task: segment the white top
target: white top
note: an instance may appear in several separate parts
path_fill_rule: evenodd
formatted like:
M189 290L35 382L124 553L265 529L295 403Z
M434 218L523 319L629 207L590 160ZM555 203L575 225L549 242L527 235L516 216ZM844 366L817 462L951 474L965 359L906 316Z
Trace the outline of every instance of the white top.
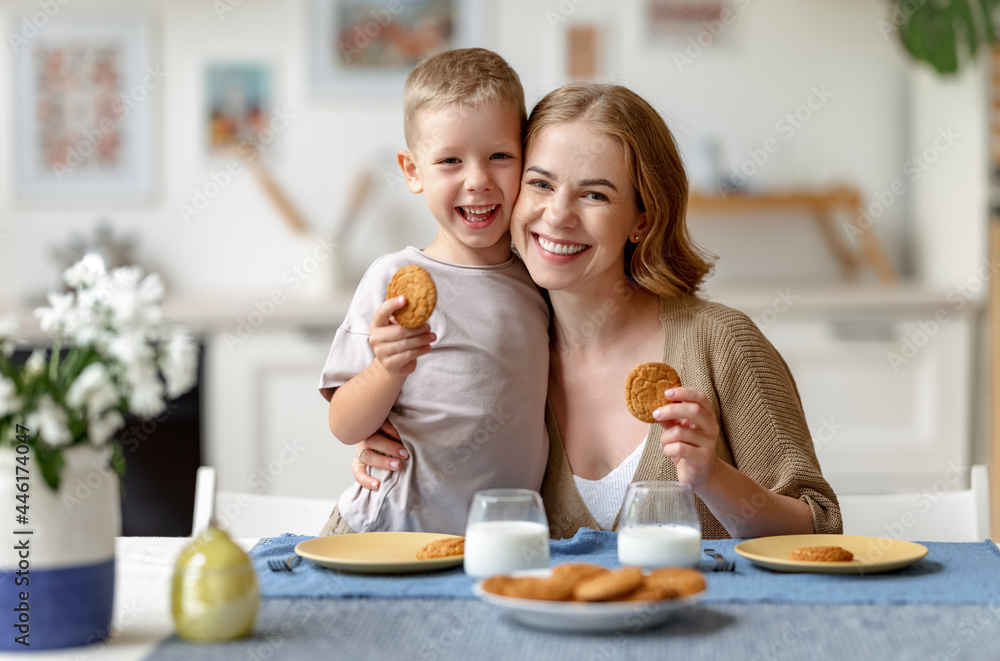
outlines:
M373 310L385 300L386 288L393 274L404 265L416 264L428 271L435 283L438 304L428 322L437 339L406 380L389 416L410 456L399 471L368 470L383 483L376 492L356 484L344 491L338 502L341 515L353 531L415 531L463 534L474 492L489 488L540 489L548 454L548 440L544 417L549 364L548 307L517 255L502 264L487 266L456 265L434 259L413 247L376 259L359 285L346 318L336 334L320 380L320 389L335 388L362 371L374 356L368 341Z
M602 530L611 530L615 519L621 509L628 486L632 481L647 439L644 439L629 456L610 472L599 480L590 480L574 475L576 487L588 509Z

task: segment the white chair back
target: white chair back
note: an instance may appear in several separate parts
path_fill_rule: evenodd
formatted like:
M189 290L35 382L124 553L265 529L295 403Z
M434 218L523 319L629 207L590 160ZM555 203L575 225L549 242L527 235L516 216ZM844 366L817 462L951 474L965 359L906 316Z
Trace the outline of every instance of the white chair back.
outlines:
M989 538L989 515L988 478L986 466L976 465L970 470L970 490L947 491L931 487L919 493L864 495L839 495L845 534L885 537L909 541L973 542Z
M317 499L237 492L215 491L215 467L203 466L199 468L196 480L195 514L192 533L196 535L213 515L218 525L234 538L253 538L274 537L286 532L301 535L318 535L332 512L336 503L335 499Z

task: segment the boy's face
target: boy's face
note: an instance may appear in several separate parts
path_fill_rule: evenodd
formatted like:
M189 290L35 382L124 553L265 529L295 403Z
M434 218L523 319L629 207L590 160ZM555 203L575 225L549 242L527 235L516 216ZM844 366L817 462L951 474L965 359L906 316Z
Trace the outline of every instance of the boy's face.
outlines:
M412 193L425 193L428 205L439 225L437 236L425 252L431 256L452 263L477 265L498 264L510 257L509 225L512 209L519 191L522 160L521 125L519 114L511 104L488 104L481 107L453 105L421 111L417 117L414 151L399 151L399 162Z

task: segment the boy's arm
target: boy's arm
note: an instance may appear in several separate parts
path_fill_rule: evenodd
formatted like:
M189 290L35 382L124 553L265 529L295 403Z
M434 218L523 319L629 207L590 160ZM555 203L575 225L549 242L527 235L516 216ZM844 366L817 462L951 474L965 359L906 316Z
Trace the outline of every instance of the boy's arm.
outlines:
M417 358L430 350L430 343L436 339L427 324L415 329L409 329L392 321L392 313L405 305L405 297L395 297L384 302L375 311L371 324L369 342L376 357L361 372L337 388L330 399L329 426L332 433L344 444L353 445L373 434L386 419L408 375L415 369Z

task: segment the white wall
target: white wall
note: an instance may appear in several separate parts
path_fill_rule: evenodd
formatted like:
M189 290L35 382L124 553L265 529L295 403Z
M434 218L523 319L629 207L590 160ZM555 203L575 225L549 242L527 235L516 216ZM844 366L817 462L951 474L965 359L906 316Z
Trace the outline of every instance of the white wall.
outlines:
M938 125L955 123L963 140L881 217L874 229L898 266L912 261L919 277L936 286L949 286L966 263L984 252L985 173L979 147L985 114L982 85L971 77L946 85L913 69L892 37L885 39L876 22L885 15L885 3L862 0L736 0L735 20L691 62L680 68L674 59L688 44L650 45L644 37L640 1L485 0L483 44L501 52L522 75L529 105L563 81L564 28L571 20L605 25L609 48L605 73L644 94L669 119L688 158L696 160L700 138L717 140L727 171L772 137L780 147L748 182L755 189L847 183L858 187L869 200L902 175L904 163ZM307 3L303 0L246 0L220 20L212 4L199 0L150 0L141 4L120 0L75 0L60 11L59 19L97 12L142 11L151 16L157 36L151 59L169 74L166 83L149 98L156 112L156 196L149 204L117 207L102 201L28 204L15 198L12 102L0 102L0 235L0 301L35 296L54 285L58 273L49 255L51 245L75 232L90 232L99 216L107 216L121 232L134 231L141 240L140 260L163 273L173 293L253 299L284 285L281 276L314 247L312 241L294 237L248 173L236 178L192 223L185 223L179 210L226 162L209 158L203 148L203 74L206 63L222 60L266 61L273 66L277 105L295 117L278 138L269 159L275 174L310 223L326 232L336 223L358 170L375 165L380 185L351 249L357 264L405 243L425 244L435 228L419 197L386 182L395 180L394 151L402 145L400 102L396 94L337 96L313 94L307 78ZM721 257L716 277L719 281L835 278L835 267L813 226L801 218L692 218L696 234ZM815 87L833 94L790 138L776 123L806 102ZM39 9L35 2L13 0L0 4L0 25L13 27L16 16ZM0 98L9 100L12 88L12 52L0 48Z
M696 155L699 139L714 139L719 145L725 173L750 158L747 150L758 150L771 138L779 147L748 181L747 187L760 190L826 186L841 183L856 186L868 199L898 175L909 140L909 65L896 41L884 38L876 22L885 15L886 5L865 0L772 0L734 1L734 18L717 39L705 33L702 54L685 42L650 46L643 31L642 2L586 2L573 12L560 12L571 3L508 0L500 18L499 49L522 75L530 102L564 81L559 68L561 30L572 21L607 24L618 48L608 74L640 92L660 110L678 137L687 159ZM753 220L694 216L691 223L701 241L722 257L716 272L717 280L744 280L747 275L771 281L836 278L837 269L812 222L801 217L764 217ZM894 205L875 228L896 264L904 263L901 238L907 218L905 205ZM777 126L787 113L796 113L816 88L831 94L801 125L789 136L788 123ZM692 62L677 60L693 54Z
M228 161L211 159L203 147L203 72L207 62L247 60L272 64L277 105L295 118L274 142L269 165L309 223L328 232L336 224L355 174L381 157L378 174L395 173L395 152L402 144L401 111L396 95L379 99L317 97L311 94L306 80L306 3L271 0L248 0L220 20L211 4L198 0L153 0L140 6L153 22L158 37L151 60L168 74L166 83L149 97L156 105L157 195L149 204L118 208L105 202L25 204L14 197L11 102L0 103L0 231L9 234L0 247L0 299L27 297L54 286L58 272L49 257L50 246L73 233L90 233L98 217L107 215L121 232L134 231L141 239L140 261L162 272L173 294L246 296L248 302L276 287L287 287L280 276L314 250L315 242L292 234L246 169L189 224L179 211ZM433 237L434 227L419 198L381 180L375 207L369 211L355 246L366 262L401 242L423 244ZM75 13L138 11L129 0L77 0L64 8L59 17L70 21ZM11 86L11 50L0 48L0 98L8 99ZM33 2L0 4L0 25L12 25L18 10L38 10Z

